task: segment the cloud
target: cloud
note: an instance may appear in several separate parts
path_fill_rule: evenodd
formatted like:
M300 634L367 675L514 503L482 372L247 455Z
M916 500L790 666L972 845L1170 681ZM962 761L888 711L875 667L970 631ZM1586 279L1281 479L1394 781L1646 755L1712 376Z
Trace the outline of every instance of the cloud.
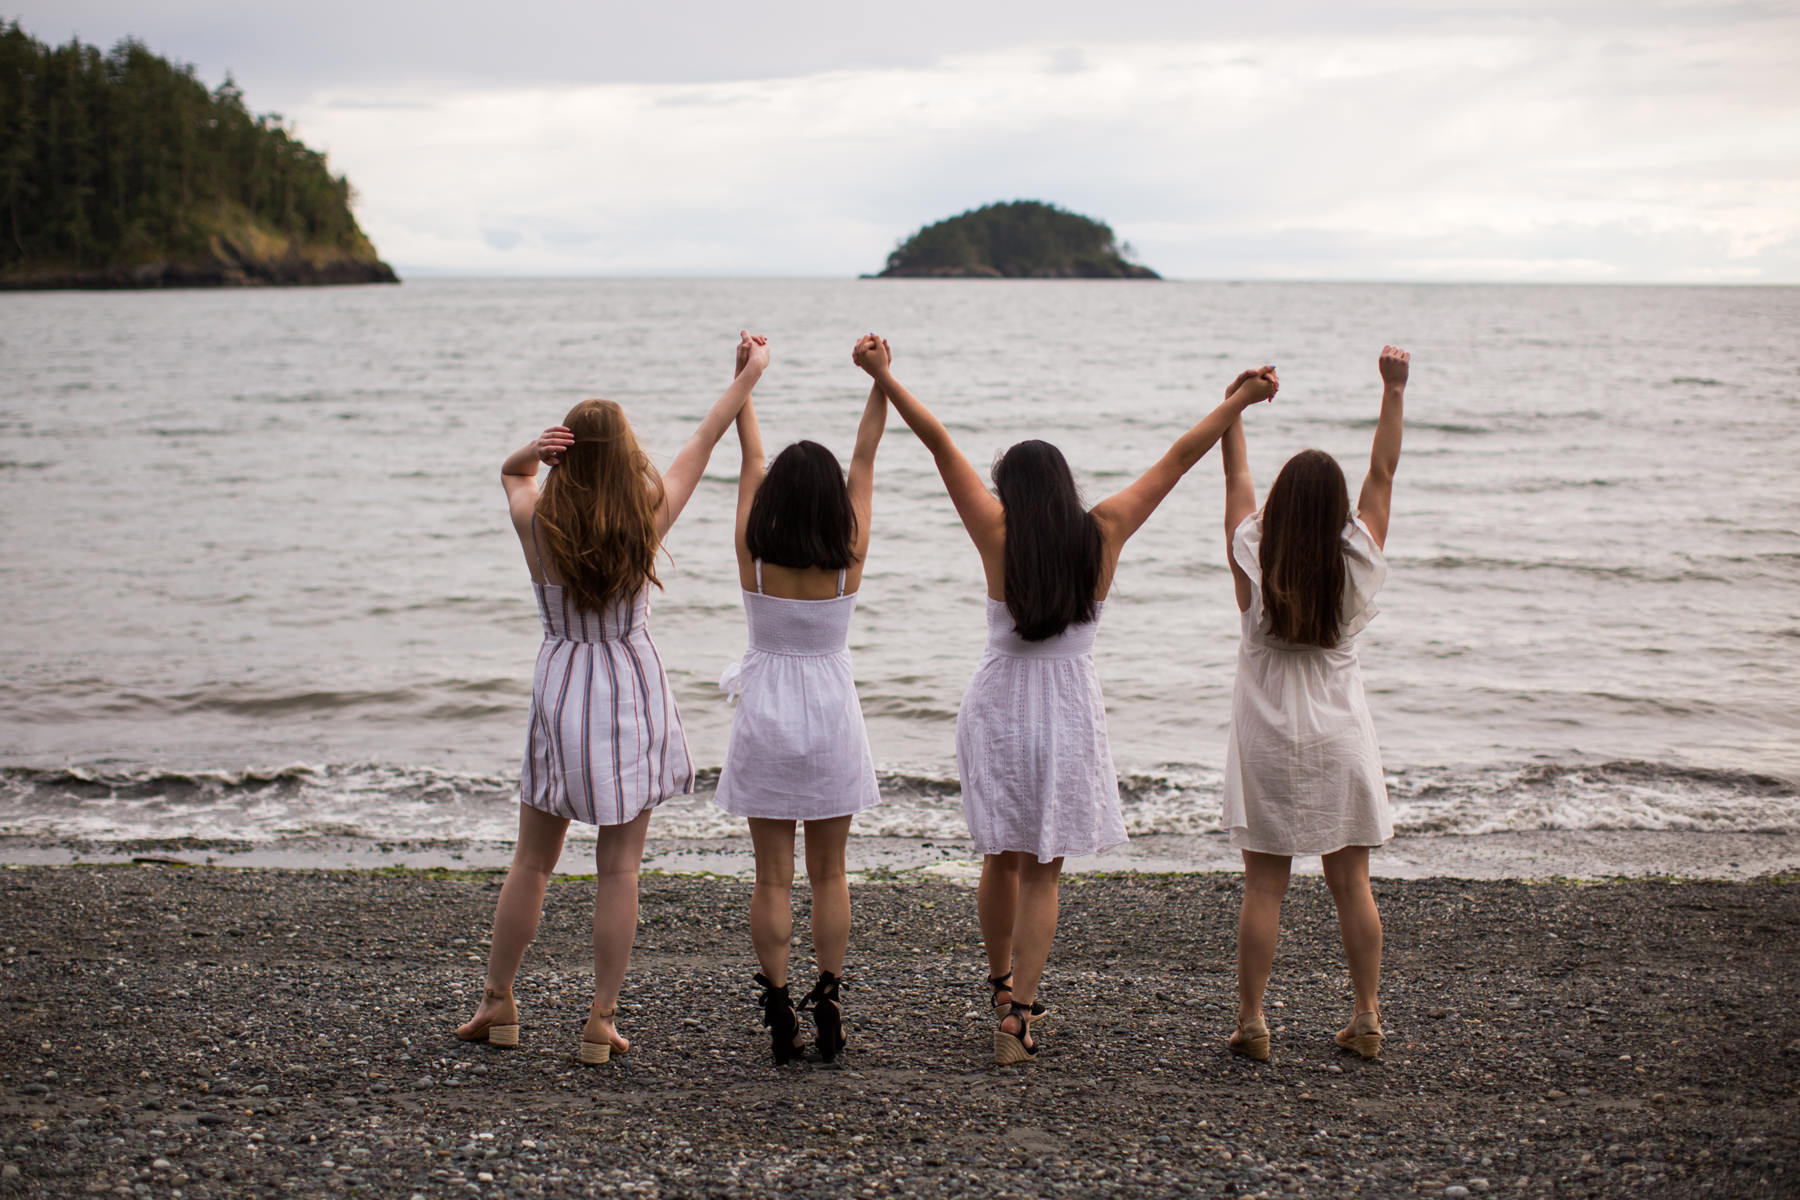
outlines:
M1777 4L1465 3L1452 12L1413 0L1380 7L1295 2L1220 12L1185 3L954 5L927 0L896 22L882 9L775 2L752 12L682 0L645 6L521 4L500 12L450 0L424 18L389 0L329 0L295 11L187 0L141 11L103 0L63 0L54 27L23 18L39 35L106 39L132 19L158 50L237 71L254 107L281 107L357 186L360 218L386 257L404 268L539 274L849 275L878 268L896 240L927 222L995 199L1042 198L1108 220L1148 264L1177 277L1800 280L1800 93L1788 48L1800 42L1800 16Z

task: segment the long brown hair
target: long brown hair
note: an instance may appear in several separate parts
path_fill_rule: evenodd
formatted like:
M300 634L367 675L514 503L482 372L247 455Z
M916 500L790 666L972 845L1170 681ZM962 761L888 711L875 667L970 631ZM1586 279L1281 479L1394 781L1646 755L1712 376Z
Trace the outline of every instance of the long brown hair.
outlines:
M619 405L606 399L589 399L571 409L562 422L574 436L574 443L548 475L535 510L548 553L575 607L593 612L615 601L632 597L648 583L661 586L654 567L659 544L655 516L664 496L661 479L637 441Z
M1263 585L1264 606L1272 636L1295 644L1329 648L1337 645L1346 572L1341 541L1343 528L1350 516L1346 480L1338 463L1326 452L1308 449L1295 455L1283 467L1265 499L1259 556Z
M1066 458L1055 445L1036 439L1021 442L1008 449L994 464L991 477L1005 513L1004 578L1006 604L1021 639L1038 642L1060 635L1071 625L1095 619L1095 594L1102 563L1102 538L1097 521L1083 503Z

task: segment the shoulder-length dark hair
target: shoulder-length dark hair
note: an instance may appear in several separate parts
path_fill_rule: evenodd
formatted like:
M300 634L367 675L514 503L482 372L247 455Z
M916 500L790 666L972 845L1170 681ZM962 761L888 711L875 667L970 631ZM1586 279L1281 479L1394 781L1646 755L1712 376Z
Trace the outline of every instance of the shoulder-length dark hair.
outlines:
M596 611L614 602L632 598L649 583L661 587L654 565L660 543L655 517L664 495L662 480L637 441L619 405L606 399L589 399L571 409L562 422L574 434L574 443L563 453L560 464L550 471L534 510L545 547L577 609Z
M1040 440L1026 440L1011 447L993 464L992 479L1005 515L1004 576L1006 603L1017 633L1027 641L1041 641L1060 635L1068 626L1093 620L1102 556L1102 538L1097 521L1083 504L1066 459L1055 446Z
M1345 476L1335 458L1322 451L1309 449L1295 455L1283 466L1266 498L1259 555L1265 608L1272 636L1294 644L1330 648L1339 642L1342 599L1346 578L1341 536L1350 512Z
M770 464L753 499L746 523L746 543L751 557L793 569L809 568L846 569L856 561L854 546L857 524L840 462L827 447L805 439L785 447Z

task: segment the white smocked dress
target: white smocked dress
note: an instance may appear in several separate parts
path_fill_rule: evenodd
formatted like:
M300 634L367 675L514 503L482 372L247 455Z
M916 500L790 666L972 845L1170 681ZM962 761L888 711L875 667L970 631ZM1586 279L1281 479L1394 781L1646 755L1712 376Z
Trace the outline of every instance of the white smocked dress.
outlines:
M694 770L674 696L648 627L648 588L599 612L576 609L562 585L533 581L544 635L536 663L520 789L522 803L562 817L596 825L624 824L669 797L694 792Z
M965 815L976 852L985 854L1014 851L1031 853L1041 862L1099 852L1127 841L1107 734L1104 704L1092 656L1099 619L1099 605L1093 621L1069 626L1057 637L1035 642L1021 638L1005 603L987 598L988 639L985 653L964 695L957 719L957 754Z
M1347 580L1340 614L1340 642L1332 648L1301 646L1271 637L1265 616L1260 554L1262 515L1259 511L1242 521L1232 537L1232 557L1251 582L1252 604L1241 616L1241 632L1224 787L1224 823L1235 848L1284 856L1326 854L1348 846L1377 846L1392 837L1393 829L1376 736L1367 704L1355 639L1378 611L1372 599L1385 580L1386 562L1367 527L1353 517L1341 534Z
M762 593L762 562L755 560L756 592L742 591L748 623L748 652L727 668L719 685L737 699L729 742L714 798L725 811L744 817L806 821L835 818L861 812L879 802L879 792L864 721L853 678L848 637L857 594L844 595L845 572L839 571L837 598L816 601L772 596Z

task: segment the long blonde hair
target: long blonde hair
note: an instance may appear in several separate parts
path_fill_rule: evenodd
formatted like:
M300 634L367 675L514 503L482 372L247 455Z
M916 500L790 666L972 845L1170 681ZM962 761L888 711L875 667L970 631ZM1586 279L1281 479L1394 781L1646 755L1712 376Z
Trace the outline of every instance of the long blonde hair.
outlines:
M641 449L620 407L612 401L590 398L571 409L562 422L574 436L574 442L548 476L536 506L537 523L542 527L545 546L576 608L598 611L616 600L633 598L647 583L662 587L654 569L659 543L655 517L665 495L660 476Z

